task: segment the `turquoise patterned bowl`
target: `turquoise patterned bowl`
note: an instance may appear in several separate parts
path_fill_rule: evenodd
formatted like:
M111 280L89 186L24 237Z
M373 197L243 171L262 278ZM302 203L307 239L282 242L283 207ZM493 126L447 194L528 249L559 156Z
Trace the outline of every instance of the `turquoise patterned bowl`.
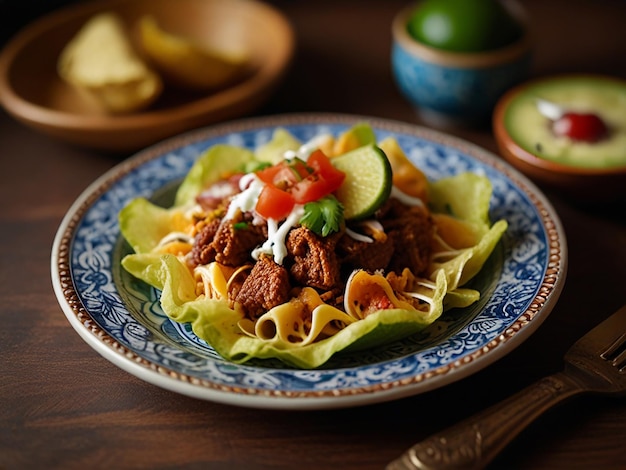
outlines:
M397 86L402 93L416 108L419 114L425 122L439 126L454 125L481 125L489 123L495 103L505 91L527 78L531 63L531 40L527 27L525 35L516 42L506 47L487 52L471 53L460 53L441 50L420 43L410 36L407 30L407 22L415 6L411 6L398 14L394 19L392 26L393 41L391 55L392 70Z

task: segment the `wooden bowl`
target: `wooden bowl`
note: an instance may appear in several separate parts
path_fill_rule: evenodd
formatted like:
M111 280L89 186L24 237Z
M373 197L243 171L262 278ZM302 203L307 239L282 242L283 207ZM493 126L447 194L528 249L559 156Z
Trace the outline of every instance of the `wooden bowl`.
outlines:
M621 150L624 154L623 163L593 167L579 166L569 162L555 161L539 154L538 150L534 151L529 145L523 145L512 130L514 125L511 113L512 105L523 96L528 96L528 91L542 98L541 92L546 87L565 86L576 81L587 80L610 84L623 89L623 96L626 97L626 81L613 77L593 75L568 74L534 79L524 83L508 91L498 102L495 108L492 122L494 135L501 154L506 160L536 182L561 191L577 199L593 201L605 201L626 200L626 192L624 188L626 181L626 146ZM537 113L533 120L533 125L541 125L548 129L551 121ZM626 127L613 130L620 133L618 144L626 141ZM571 91L563 94L576 102L577 94L586 91L585 90ZM621 99L622 109L616 112L626 117L626 101ZM609 103L616 110L620 100ZM567 107L569 103L565 100L556 104ZM585 100L580 100L572 106L580 106ZM596 111L601 115L601 110L587 109L590 113ZM570 145L583 145L574 142Z
M134 151L173 135L195 128L244 115L261 105L276 88L291 60L294 49L294 35L291 25L281 13L271 6L256 0L105 0L78 4L45 16L20 31L6 46L0 56L0 102L13 117L26 125L51 136L77 145L115 152ZM126 24L132 25L145 14L152 14L164 27L198 40L233 41L250 53L249 72L239 80L222 89L199 93L166 86L158 100L145 110L124 115L107 115L84 99L80 92L61 79L57 71L58 56L64 47L93 15L106 11L117 13Z

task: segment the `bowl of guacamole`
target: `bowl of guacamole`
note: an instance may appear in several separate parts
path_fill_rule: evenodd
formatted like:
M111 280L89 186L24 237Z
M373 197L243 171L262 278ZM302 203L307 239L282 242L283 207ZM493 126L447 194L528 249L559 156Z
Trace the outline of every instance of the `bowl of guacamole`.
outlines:
M623 193L622 187L626 180L626 80L616 77L588 74L564 74L538 78L519 85L503 96L496 106L493 118L493 129L500 152L509 162L539 182L567 189L586 198L611 197Z

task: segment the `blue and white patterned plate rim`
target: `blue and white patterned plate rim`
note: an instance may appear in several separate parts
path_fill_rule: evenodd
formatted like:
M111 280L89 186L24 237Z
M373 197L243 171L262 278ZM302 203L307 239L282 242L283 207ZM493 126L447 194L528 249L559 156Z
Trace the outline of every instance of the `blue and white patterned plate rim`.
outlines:
M151 384L192 397L246 407L284 409L320 409L365 405L423 393L464 378L489 365L518 346L545 320L558 298L565 282L567 263L566 239L558 216L546 197L525 177L490 152L456 137L407 123L359 115L306 113L243 119L193 131L149 147L109 170L83 192L65 215L55 238L51 260L52 278L56 296L71 325L93 349L124 370ZM329 367L311 371L262 364L242 365L225 362L185 328L159 316L157 298L135 287L119 266L121 240L116 215L130 199L140 196L148 197L183 177L201 151L214 143L223 142L253 148L270 139L275 128L283 126L303 141L325 131L336 134L359 122L369 122L380 140L393 134L409 157L434 179L469 170L487 175L493 184L491 219L505 218L510 225L501 243L499 258L491 263L493 271L482 285L488 293L474 312L439 328L451 332L423 348L412 342L399 343L392 352L381 350L363 364L353 358L331 362Z

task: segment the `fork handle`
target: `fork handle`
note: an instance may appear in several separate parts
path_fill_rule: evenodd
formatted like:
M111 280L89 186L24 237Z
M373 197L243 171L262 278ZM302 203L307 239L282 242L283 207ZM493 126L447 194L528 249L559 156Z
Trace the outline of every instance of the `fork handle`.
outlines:
M543 378L517 393L485 410L461 422L414 445L386 467L387 470L412 470L466 468L484 468L509 443L524 429L544 412L564 400L584 391L579 385L562 372Z

